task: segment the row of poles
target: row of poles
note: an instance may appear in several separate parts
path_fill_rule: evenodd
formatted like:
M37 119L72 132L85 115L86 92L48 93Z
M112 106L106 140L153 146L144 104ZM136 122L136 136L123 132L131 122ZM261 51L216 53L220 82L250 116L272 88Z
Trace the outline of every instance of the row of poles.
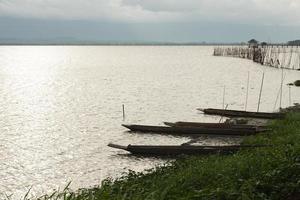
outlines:
M249 88L250 76L250 72L248 72L247 81L246 99L245 100L245 111L247 110L248 100ZM260 105L262 92L264 80L264 74L263 72L262 78L260 90L259 97L258 101L257 112L259 112ZM228 105L228 103L225 108L225 100L226 86L224 86L223 93L223 104L222 109L226 110Z
M279 109L281 109L282 104L283 86L283 82L285 78L283 68L282 70L281 77L281 81L280 86L276 99L274 107L273 111L274 110L275 110L277 103L279 97ZM260 89L259 95L257 108L257 112L259 112L261 100L262 93L264 81L265 74L263 71L262 77ZM250 72L248 72L247 79L246 100L245 98L245 111L247 110L248 100L249 90L250 76ZM224 86L223 91L223 104L222 108L225 110L227 109L228 105L228 103L225 107L225 102L226 86ZM125 106L126 105L122 104L122 111L123 121L125 121ZM291 105L291 86L289 86L289 105ZM220 122L222 119L221 117Z
M266 47L261 50L264 57L262 65L268 65L273 67L289 69L300 69L300 50L299 48L287 47Z
M282 104L283 86L283 82L285 78L283 68L282 70L281 77L281 81L279 90L276 98L275 103L273 110L277 109L276 108L277 102L279 97L279 109L281 109ZM261 100L262 93L264 81L265 74L263 71L262 77L260 89L259 95L257 108L257 112L259 112ZM248 100L249 91L250 77L250 72L248 72L247 79L247 85L245 103L245 111L247 110ZM222 108L225 110L227 109L228 105L228 103L225 107L225 102L226 86L224 86L223 91L223 104ZM122 104L122 111L123 121L125 121L125 106L126 105ZM289 84L289 104L291 107L291 87ZM221 117L220 122L222 119Z
M283 82L285 78L283 69L282 69L280 87L278 93L276 97L275 104L273 110L277 109L276 108L277 102L279 97L279 109L283 108L282 107L283 86ZM262 94L264 82L265 74L263 71L262 77L259 94L257 108L257 112L259 112L260 108ZM248 72L247 79L247 85L245 101L245 111L247 110L248 100L249 90L250 76L250 72ZM226 86L224 86L223 93L223 104L222 108L226 110L228 105L228 103L225 108L225 100ZM289 105L291 105L291 86L289 86Z
M300 70L300 48L291 46L290 47L282 46L261 46L259 47L216 47L215 46L213 56L226 56L244 58L253 60L255 62L265 65L278 68L292 69L296 70Z

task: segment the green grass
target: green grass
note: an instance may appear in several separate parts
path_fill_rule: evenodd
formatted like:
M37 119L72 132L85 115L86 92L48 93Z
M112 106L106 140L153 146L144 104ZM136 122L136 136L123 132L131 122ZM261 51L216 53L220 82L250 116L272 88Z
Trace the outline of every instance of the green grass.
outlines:
M46 196L39 198L44 200L53 199L87 200L102 199L134 200L191 199L239 199L244 200L253 199L257 200L262 199L290 199L300 199L300 113L290 113L285 120L271 122L273 131L265 134L249 137L244 140L243 144L271 144L275 146L244 150L232 155L193 156L181 157L168 166L160 167L141 173L130 172L125 176L115 181L107 180L103 181L101 186L88 189L81 189L75 192L70 191L66 188L63 192L55 194L52 197Z

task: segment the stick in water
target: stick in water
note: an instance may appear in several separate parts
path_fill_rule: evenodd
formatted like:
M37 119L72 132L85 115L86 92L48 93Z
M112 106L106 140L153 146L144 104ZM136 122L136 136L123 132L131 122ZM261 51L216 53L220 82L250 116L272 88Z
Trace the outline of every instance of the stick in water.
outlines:
M263 73L261 85L259 96L258 105L257 112L259 112L260 103L261 99L262 89L263 89L264 75L264 71Z
M276 107L280 94L281 87L279 87L276 98L273 110L275 111ZM286 74L284 74L283 80L285 80Z
M248 71L247 85L246 97L245 106L245 112L247 109L248 95L249 88L249 84L250 72Z
M280 105L279 109L283 108L281 107L282 105L282 100L283 86L283 67L282 69L281 81L280 92Z
M222 115L219 121L220 124L221 122L223 118L223 117ZM226 110L228 106L228 104L227 104L224 110Z
M122 105L123 117L123 121L125 121L125 107L123 103Z
M291 106L291 86L289 84L289 106Z
M225 94L226 86L224 86L223 93L223 108L222 106L223 110L225 106Z

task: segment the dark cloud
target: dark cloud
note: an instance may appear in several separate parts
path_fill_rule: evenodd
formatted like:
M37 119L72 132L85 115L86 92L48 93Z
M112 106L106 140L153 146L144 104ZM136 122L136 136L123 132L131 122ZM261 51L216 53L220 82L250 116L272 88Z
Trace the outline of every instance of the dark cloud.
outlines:
M0 0L0 16L7 16L28 18L49 19L67 19L71 20L78 19L97 20L119 22L155 22L185 22L206 20L218 22L226 22L255 24L292 25L300 25L300 0L183 0L92 0L4 0Z

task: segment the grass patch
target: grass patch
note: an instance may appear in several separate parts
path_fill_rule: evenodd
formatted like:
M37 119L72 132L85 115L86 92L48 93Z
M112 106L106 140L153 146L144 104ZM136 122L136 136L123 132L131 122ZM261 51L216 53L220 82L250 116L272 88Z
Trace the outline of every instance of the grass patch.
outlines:
M81 189L75 192L70 191L67 189L60 193L49 196L44 196L38 199L46 200L53 199L86 200L102 199L133 200L147 200L202 199L239 199L243 200L254 199L258 200L261 199L286 199L291 200L296 199L300 199L300 113L289 113L285 120L271 122L272 132L246 138L243 143L246 144L272 144L273 147L240 150L238 153L232 155L192 156L183 157L178 159L168 166L160 167L140 173L130 172L125 176L113 181L109 179L102 182L102 186L86 189Z

